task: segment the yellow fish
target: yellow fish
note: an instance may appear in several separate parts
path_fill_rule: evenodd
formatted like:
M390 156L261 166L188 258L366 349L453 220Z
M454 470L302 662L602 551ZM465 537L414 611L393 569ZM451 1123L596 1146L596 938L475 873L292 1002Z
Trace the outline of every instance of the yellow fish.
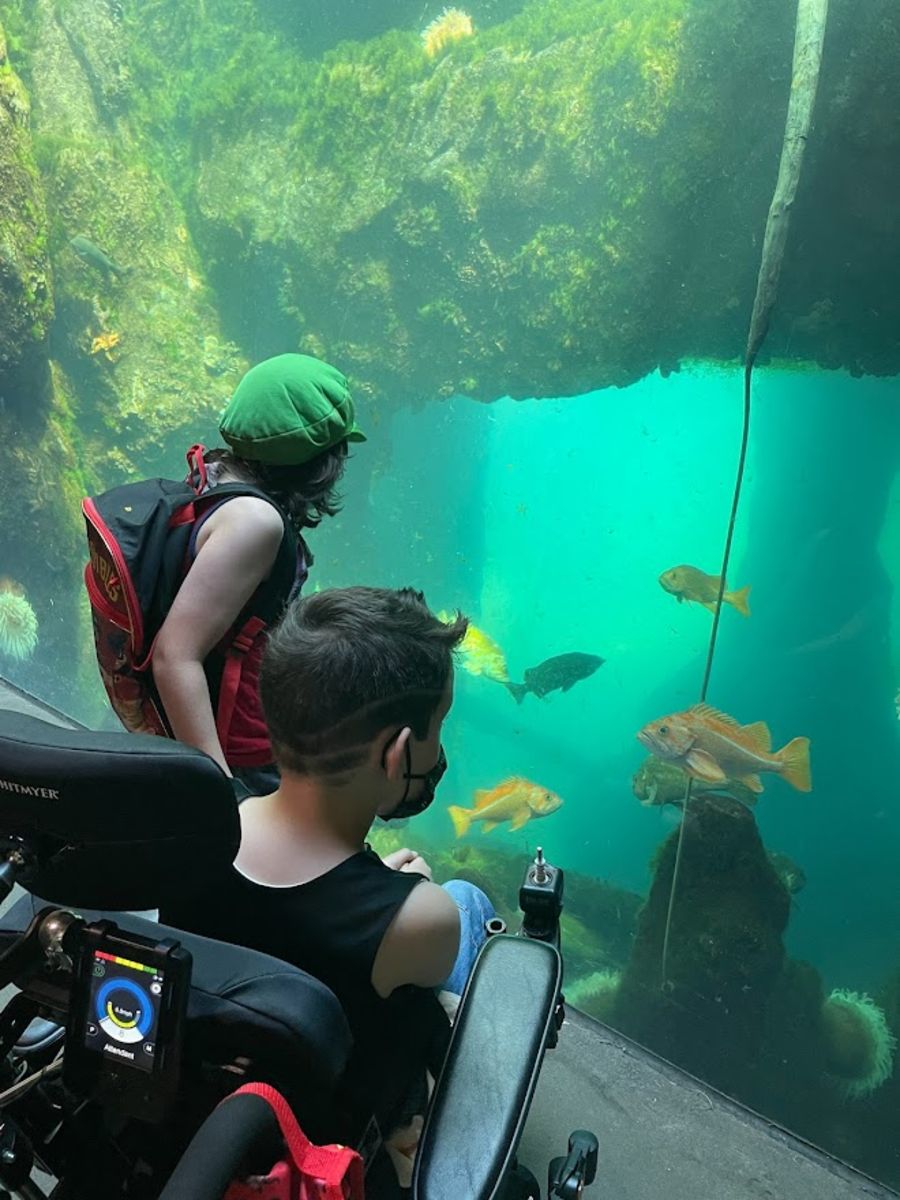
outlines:
M678 565L666 571L659 577L659 581L664 590L675 596L679 603L685 601L699 603L714 613L720 584L721 577L707 574L695 567L687 565ZM748 601L750 586L734 591L724 591L723 602L732 605L742 616L751 616Z
M563 802L559 796L538 784L521 777L511 777L489 790L475 791L475 806L469 810L460 806L449 806L448 810L458 838L464 836L473 822L480 821L484 823L484 831L488 832L500 824L509 821L510 830L518 830L534 817L543 817L558 810Z
M498 644L480 628L470 623L460 647L463 668L474 676L482 676L505 684L509 679L508 669L504 653ZM437 616L445 624L451 623L454 618L445 611L441 611Z

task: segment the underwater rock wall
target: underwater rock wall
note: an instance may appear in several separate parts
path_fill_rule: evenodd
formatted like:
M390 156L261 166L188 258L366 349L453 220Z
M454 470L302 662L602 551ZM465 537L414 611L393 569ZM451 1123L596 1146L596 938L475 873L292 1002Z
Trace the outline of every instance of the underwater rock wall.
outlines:
M59 271L69 260L64 238L91 210L94 242L133 268L156 266L153 318L123 342L113 389L133 411L147 410L146 381L159 376L164 427L179 423L171 388L204 405L191 349L214 337L211 356L229 366L203 286L210 279L232 336L253 360L290 343L337 359L353 375L361 394L405 403L425 395L560 395L631 382L655 368L675 369L683 357L735 358L741 351L758 263L759 243L778 159L790 73L792 9L774 0L540 0L491 12L489 22L429 53L414 21L364 42L345 42L316 59L298 56L296 21L245 0L205 4L22 0L4 5L35 24L27 49L42 172L58 196L83 176L95 183L71 199L51 248ZM900 18L888 0L873 0L863 14L837 0L832 11L817 122L794 226L771 351L862 371L890 372L900 367L899 305L884 258L900 255L900 231L893 202L900 170L894 120L900 85L887 49L900 35ZM136 279L121 294L144 313L153 290ZM83 301L90 282L68 271L70 290ZM137 346L146 362L138 377L128 360Z
M61 656L72 662L72 629L80 629L76 653L90 683L84 696L97 694L88 618L80 577L85 552L80 507L81 496L145 471L171 473L190 442L214 435L216 415L247 361L224 337L178 200L124 116L131 84L125 59L127 40L120 5L104 0L30 0L13 13L25 84L4 67L0 87L19 115L11 118L0 152L18 157L0 176L0 209L7 260L18 253L19 274L4 273L2 334L11 347L0 412L0 503L4 514L21 514L7 525L1 570L18 580L37 610L40 662L19 665L0 656L0 669L56 702L72 708L71 683L46 666Z
M25 86L9 62L5 35L0 27L0 315L0 419L8 408L29 413L46 402L51 387L45 348L54 307L48 250L48 225L42 186L34 159L29 130L30 102Z
M57 201L51 250L64 294L67 342L90 323L93 282L65 246L81 219L87 237L135 272L93 326L129 321L109 372L74 371L127 417L157 417L150 445L135 422L120 437L138 458L154 457L186 404L209 410L202 358L229 376L240 362L292 346L333 357L350 373L361 397L406 404L433 395L562 395L632 382L653 369L674 370L685 357L733 359L741 353L757 270L761 235L778 161L789 84L793 10L776 0L546 0L476 8L468 31L426 43L415 18L363 42L344 42L314 58L286 7L261 10L254 0L205 3L9 0L5 6L35 23L28 50L41 168ZM900 369L900 304L884 262L900 255L900 230L893 203L900 169L894 120L900 84L886 48L900 38L900 18L888 0L873 0L862 16L845 0L834 0L820 101L769 350L860 371ZM212 301L240 352L220 335Z
M415 31L391 33L366 44L346 44L305 68L290 105L240 89L240 108L221 93L214 114L201 113L195 191L198 236L235 338L268 353L284 338L288 320L303 349L335 357L349 370L362 394L401 401L460 392L487 401L499 395L563 395L632 382L659 366L669 371L687 354L738 355L758 264L754 244L770 196L765 164L776 166L788 83L791 31L781 4L718 0L714 12L699 0L586 3L534 0L508 21L461 38L431 57ZM254 288L254 304L232 302L227 288L237 263ZM744 33L741 58L721 53L722 29ZM268 294L271 340L259 336L259 303ZM750 108L745 106L762 69L773 83Z
M126 118L131 86L127 62L127 36L121 6L111 0L71 0L61 7L50 0L36 0L37 39L32 58L35 145L46 184L57 295L53 355L73 380L80 402L75 418L94 477L106 486L136 471L171 470L172 453L208 429L246 362L220 338L219 322L177 197Z

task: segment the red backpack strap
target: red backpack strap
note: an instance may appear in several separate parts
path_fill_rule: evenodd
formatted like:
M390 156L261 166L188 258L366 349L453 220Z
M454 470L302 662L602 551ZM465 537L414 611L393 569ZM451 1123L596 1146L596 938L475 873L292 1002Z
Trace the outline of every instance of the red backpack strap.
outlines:
M189 468L187 481L198 496L207 488L207 470L205 460L207 449L204 445L198 443L191 446L186 453L186 458Z
M261 1083L252 1083L240 1087L234 1095L246 1094L257 1095L269 1104L277 1118L289 1157L299 1179L299 1194L290 1200L364 1200L363 1165L361 1156L353 1149L340 1145L319 1146L312 1143L303 1131L284 1097L271 1086Z
M216 728L220 744L224 750L227 746L227 742L240 685L245 656L253 646L255 638L266 626L266 622L258 617L251 617L245 623L230 644L226 652L219 690L216 718Z

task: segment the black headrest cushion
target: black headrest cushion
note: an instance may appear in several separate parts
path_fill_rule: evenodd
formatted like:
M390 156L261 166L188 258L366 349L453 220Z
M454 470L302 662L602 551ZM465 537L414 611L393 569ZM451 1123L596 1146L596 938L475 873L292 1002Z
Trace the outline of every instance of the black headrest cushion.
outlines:
M139 909L157 907L167 895L177 894L179 879L190 877L195 887L207 868L214 871L233 860L240 842L239 818L231 782L214 761L200 751L163 738L123 733L97 733L67 730L23 714L0 712L0 838L22 838L37 850L35 860L21 879L28 889L59 903L100 908Z

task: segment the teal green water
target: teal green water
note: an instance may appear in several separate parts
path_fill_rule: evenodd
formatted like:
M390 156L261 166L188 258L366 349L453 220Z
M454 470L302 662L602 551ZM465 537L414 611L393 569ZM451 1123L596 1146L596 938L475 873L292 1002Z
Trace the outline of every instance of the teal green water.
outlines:
M646 755L634 736L646 721L689 706L698 698L712 617L698 605L679 605L657 582L660 572L683 561L717 573L731 501L740 435L740 373L696 367L664 380L654 376L629 389L570 398L475 405L462 397L377 423L348 471L346 514L316 534L316 581L326 587L365 579L393 586L416 583L435 608L459 607L504 648L512 679L551 655L574 650L600 654L608 661L596 675L542 701L528 695L520 708L502 686L459 670L447 741L451 764L436 810L421 825L435 840L453 839L446 803L471 804L472 793L515 773L540 782L564 797L562 810L515 833L469 834L526 853L539 842L561 863L643 892L654 846L678 819L676 809L644 809L631 793L630 778ZM811 737L814 791L805 796L769 775L756 812L766 846L794 858L807 875L807 888L794 900L788 934L790 952L813 961L833 985L873 990L899 955L900 893L894 884L900 808L892 799L900 742L893 696L900 685L888 601L900 563L898 543L859 546L844 558L844 534L854 543L853 506L877 534L890 469L877 487L874 513L859 492L875 486L851 451L896 428L897 383L764 370L757 375L753 435L729 581L752 587L750 620L725 608L709 698L742 722L768 721L776 747L801 734ZM355 473L372 457L380 466L365 495L357 494ZM859 706L873 716L870 724L853 716ZM765 488L772 475L780 477L777 495ZM846 624L872 608L858 627Z

